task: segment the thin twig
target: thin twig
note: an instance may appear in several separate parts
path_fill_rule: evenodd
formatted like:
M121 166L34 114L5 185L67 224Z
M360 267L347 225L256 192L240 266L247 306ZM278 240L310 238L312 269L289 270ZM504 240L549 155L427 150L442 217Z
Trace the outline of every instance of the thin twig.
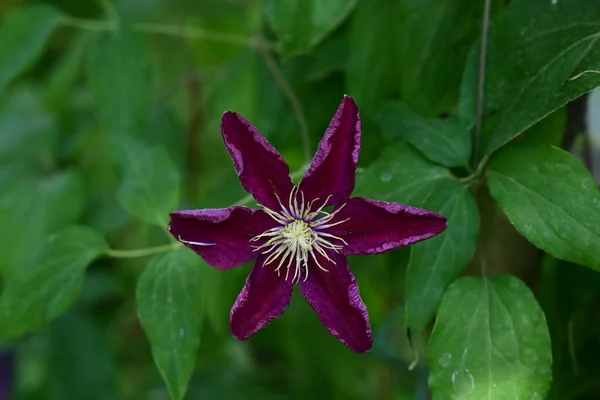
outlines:
M169 244L147 248L130 250L118 250L112 249L108 250L105 254L110 257L117 258L134 258L147 256L174 250L182 246L182 244L178 242L174 242Z
M482 22L482 27L480 53L478 79L477 105L476 124L473 141L473 164L477 165L478 160L479 142L482 129L484 101L485 78L486 72L487 45L488 41L489 25L490 16L491 0L485 0L484 11Z
M252 38L196 28L181 26L149 22L134 22L131 26L132 30L143 33L148 33L192 39L205 40L245 46L256 49L263 48L267 48L274 51L279 51L279 47L276 43L259 41ZM62 21L66 25L81 29L97 31L115 31L118 27L116 21L104 20L92 20L66 16Z
M277 83L289 101L300 128L304 157L306 162L310 162L311 158L311 151L310 134L308 124L306 120L302 106L277 63L270 53L267 48L259 46L258 50L261 54L267 66L272 73Z

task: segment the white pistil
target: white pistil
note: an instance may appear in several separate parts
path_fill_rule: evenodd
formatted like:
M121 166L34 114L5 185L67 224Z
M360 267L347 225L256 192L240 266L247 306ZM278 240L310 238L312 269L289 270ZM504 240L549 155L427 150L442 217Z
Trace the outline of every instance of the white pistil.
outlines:
M320 199L315 199L306 204L303 192L300 192L300 203L298 197L298 189L295 185L289 195L287 207L283 205L279 197L275 194L282 211L278 212L263 206L263 210L280 225L252 238L251 241L256 241L267 238L266 242L259 246L254 246L255 250L267 256L263 265L265 266L279 260L275 272L280 273L283 266L286 270L285 280L290 276L290 270L294 265L294 273L291 282L298 282L302 275L302 268L304 268L304 281L308 279L308 265L310 256L319 269L328 272L318 261L318 254L335 265L335 261L330 258L326 250L330 250L337 253L344 247L340 244L333 244L334 239L346 245L348 244L340 237L321 231L348 221L348 219L329 223L344 206L342 206L331 213L323 211L331 196L326 199L320 207L312 212L312 206Z

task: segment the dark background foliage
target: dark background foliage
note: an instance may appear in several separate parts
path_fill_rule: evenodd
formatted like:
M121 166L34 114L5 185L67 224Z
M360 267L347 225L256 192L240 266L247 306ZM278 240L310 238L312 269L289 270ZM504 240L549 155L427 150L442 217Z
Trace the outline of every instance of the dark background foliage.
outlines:
M600 85L600 3L596 0L196 0L43 1L3 0L0 4L0 347L3 363L14 367L13 399L386 399L592 399L600 397L600 256L600 193L592 173L592 150L585 123L586 93ZM331 337L299 295L284 316L244 343L231 338L228 314L250 268L214 271L192 252L177 245L165 230L170 210L253 204L241 187L220 138L219 125L222 112L232 109L248 118L301 174L344 94L354 97L360 107L363 124L363 146L355 195L432 209L448 217L448 231L431 240L381 256L351 259L373 326L376 346L370 353L358 356ZM415 344L408 346L407 327Z

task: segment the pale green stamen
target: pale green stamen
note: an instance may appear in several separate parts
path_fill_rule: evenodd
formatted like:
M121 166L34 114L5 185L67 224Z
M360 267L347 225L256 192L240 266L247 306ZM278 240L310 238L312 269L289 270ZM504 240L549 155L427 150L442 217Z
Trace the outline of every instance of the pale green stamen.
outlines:
M283 205L279 197L275 194L282 211L275 211L263 206L263 210L280 225L252 238L251 241L257 241L264 238L268 238L266 242L259 246L254 246L256 251L268 256L262 266L265 266L279 260L275 270L279 275L283 266L286 271L285 279L289 279L290 271L294 266L293 282L299 282L304 268L304 280L308 280L309 256L322 271L329 272L318 261L317 253L335 265L335 261L331 259L325 250L330 250L337 253L344 247L340 244L333 244L333 239L347 245L343 238L321 231L348 221L347 219L333 223L329 223L344 206L343 205L332 213L323 211L331 196L326 199L320 207L313 211L312 206L320 199L315 199L306 204L304 194L300 191L300 201L298 201L298 188L294 186L289 197L287 207Z

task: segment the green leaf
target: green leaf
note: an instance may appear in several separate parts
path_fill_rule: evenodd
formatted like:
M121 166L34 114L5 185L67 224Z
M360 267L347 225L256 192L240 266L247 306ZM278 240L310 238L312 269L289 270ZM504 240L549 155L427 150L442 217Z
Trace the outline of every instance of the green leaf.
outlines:
M445 119L430 119L424 118L399 101L391 101L381 105L377 117L380 127L386 137L392 140L407 140L433 161L449 167L468 165L471 148L471 136L468 128L457 118L453 117Z
M199 347L202 312L201 271L199 267L199 257L188 249L183 248L169 253L154 256L149 263L139 280L137 290L138 315L151 344L154 360L168 387L172 397L176 400L183 398L196 361L196 353Z
M308 52L348 16L356 4L358 0L332 0L328 1L312 0L260 0L261 7L280 38L284 55L288 57L295 54Z
M384 152L378 161L369 166L363 174L359 175L355 195L424 208L440 213L448 219L448 227L445 232L436 237L414 245L407 273L406 317L408 326L415 332L421 331L434 315L447 285L455 279L469 263L475 251L479 226L479 214L473 197L445 168L432 163L424 158L407 144L397 144Z
M113 353L106 340L106 332L90 317L78 312L70 312L54 322L49 330L49 364L53 367L48 370L48 391L54 395L49 398L62 399L110 400L117 397L115 387L115 362Z
M2 94L7 84L34 63L40 56L48 40L56 28L61 24L62 16L54 8L41 5L18 9L5 16L0 25L0 94Z
M512 3L502 20L491 28L488 45L484 113L484 125L481 138L482 155L489 154L509 141L561 106L600 85L600 75L592 73L576 76L586 70L598 70L600 63L600 45L598 41L600 34L600 8L595 0L563 0L551 5L545 0L525 0ZM474 121L476 102L478 53L474 50L471 54L463 83L461 105L462 113Z
M84 31L73 38L68 47L65 54L53 69L47 83L45 97L48 103L54 106L71 99L72 91L81 75L85 58L90 47L91 40L95 37L90 32Z
M317 81L325 78L330 74L335 71L343 72L348 55L349 45L349 37L347 29L338 29L322 42L310 56L315 60L308 72L307 78L312 81Z
M558 147L560 147L562 143L564 134L566 130L566 122L567 116L566 107L562 107L548 115L526 130L522 135L521 143L532 144L546 144Z
M96 107L100 121L113 135L140 136L142 128L148 119L148 112L152 99L152 82L149 64L149 58L145 44L140 36L136 33L124 29L116 32L98 33L93 41L88 64L89 79Z
M507 148L495 156L489 167L488 178L491 194L518 231L532 243L553 256L600 270L600 261L597 250L600 246L600 193L593 177L583 164L574 156L560 149L551 146L516 145Z
M48 322L65 312L76 299L82 288L85 271L89 264L96 258L108 250L107 244L99 234L89 228L82 226L71 226L49 237L35 259L28 265L15 271L8 280L5 288L0 297L0 314L3 318L0 322L0 336L17 337L42 327Z
M180 177L179 172L169 157L164 147L146 147L132 140L121 139L118 144L118 155L124 174L123 181L117 192L117 199L124 209L146 222L163 227L167 226L170 212L174 212L179 204L180 194Z
M360 106L362 115L369 114L382 97L389 97L393 94L398 82L397 72L399 63L400 26L398 22L401 18L399 2L395 0L372 0L359 2L350 20L349 49L360 49L360 51L349 51L345 72L347 93L354 98Z
M83 192L83 183L80 175L72 171L68 171L48 177L23 177L8 184L3 188L0 203L0 255L0 275L8 276L12 271L17 270L32 259L47 235L75 221L81 215L84 203Z
M399 59L400 89L403 100L413 109L426 116L434 116L453 107L458 97L458 88L470 46L479 35L478 22L481 18L482 3L469 0L402 0L401 5L405 19L400 24L401 51Z
M501 275L490 278L463 277L449 287L442 301L430 342L429 363L431 370L429 382L434 398L455 399L544 399L549 389L551 380L552 362L551 344L545 317L529 288L517 278L509 275Z
M19 87L18 90L12 91L0 109L0 161L7 161L18 162L34 160L42 164L52 162L54 147L57 138L56 121L54 116L47 111L41 101L40 91L33 87Z

